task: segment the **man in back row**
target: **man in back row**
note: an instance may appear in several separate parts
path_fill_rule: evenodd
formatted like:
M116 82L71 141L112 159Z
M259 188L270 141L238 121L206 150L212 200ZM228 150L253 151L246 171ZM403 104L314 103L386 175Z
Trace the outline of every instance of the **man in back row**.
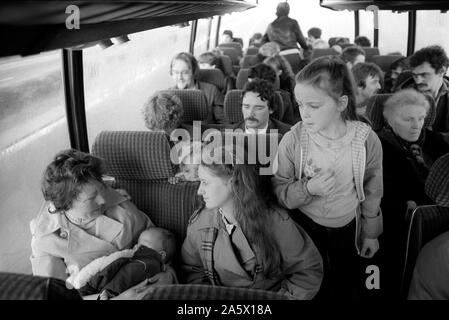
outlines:
M283 123L271 117L276 107L274 100L275 92L274 85L267 81L257 78L255 78L246 84L243 93L242 107L243 121L235 125L233 129L241 129L246 133L260 134L271 133L275 130L282 135L289 131L291 126Z

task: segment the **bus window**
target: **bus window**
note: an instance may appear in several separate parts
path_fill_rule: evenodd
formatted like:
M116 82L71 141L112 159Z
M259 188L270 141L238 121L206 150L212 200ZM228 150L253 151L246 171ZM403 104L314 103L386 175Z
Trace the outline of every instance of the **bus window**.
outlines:
M374 46L374 39L373 35L374 21L373 13L374 12L370 11L359 10L359 35L367 37L370 41L372 46ZM353 39L353 37L350 38ZM380 53L383 54L383 52Z
M31 236L29 226L29 222L37 213L43 202L43 198L40 189L40 184L43 171L54 156L60 150L70 148L70 144L65 113L65 105L62 80L62 60L60 51L52 51L28 57L10 57L0 59L0 175L1 179L0 198L0 210L1 214L0 233L2 237L0 244L0 271L31 273L31 266L29 260L31 251L30 246Z
M387 54L395 52L398 52L405 56L406 56L407 52L407 45L408 23L408 13L394 13L391 11L379 11L379 49L381 54ZM372 30L370 34L372 37ZM390 27L394 25L394 28ZM371 19L372 22L372 16Z
M205 52L208 51L207 43L209 35L209 25L210 19L199 19L197 25L197 29L195 42L194 53L195 56L199 56L200 54Z
M436 44L440 45L449 53L449 39L447 35L447 31L449 30L449 14L446 13L444 14L439 11L418 11L417 14L416 30L415 51L427 46Z
M191 27L169 26L129 35L130 41L120 44L116 44L104 49L96 46L83 50L83 59L86 113L89 144L90 149L95 138L102 130L146 130L141 111L144 103L155 91L169 88L173 85L169 72L170 59L177 53L183 51L188 51Z

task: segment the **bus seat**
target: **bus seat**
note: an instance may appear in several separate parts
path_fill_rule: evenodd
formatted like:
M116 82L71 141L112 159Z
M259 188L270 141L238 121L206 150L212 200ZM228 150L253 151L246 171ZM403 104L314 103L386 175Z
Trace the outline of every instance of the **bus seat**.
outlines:
M319 57L331 55L339 55L339 53L335 50L331 48L327 49L313 49L311 54L311 58L309 59L313 60Z
M302 60L299 55L294 53L295 54L290 54L282 55L288 62L290 65L294 74L296 75L300 69L301 65L301 60Z
M11 273L5 272L0 272L0 300L83 300L77 290L71 290L66 287L65 281L59 279L46 277L35 276L28 274Z
M235 49L230 47L219 47L219 48L223 53L223 55L225 55L229 57L231 59L232 65L239 65L239 61L240 59Z
M413 75L412 71L408 70L406 70L399 74L399 75L396 81L396 85L394 86L392 90L395 92L399 91L400 90L414 86L415 82L414 83Z
M406 216L408 227L404 266L401 285L401 290L404 297L408 296L407 295L414 268L419 252L424 245L436 237L444 232L449 231L449 154L446 154L435 161L430 170L425 183L425 192L433 202L434 205L417 206L410 215Z
M391 64L395 61L404 57L401 55L374 55L373 57L372 55L371 61L380 67L385 73L389 71L390 69Z
M243 39L238 37L234 37L234 41L235 43L239 43L241 46L242 48L243 46Z
M249 68L242 68L244 69L240 69L239 73L237 74L236 85L236 89L243 89L245 85L248 81ZM280 80L278 76L276 76L275 83L275 89L279 89L280 84Z
M125 190L130 194L132 202L149 217L157 226L168 229L174 233L178 242L181 243L185 237L188 221L195 208L197 190L200 183L194 182L183 182L176 184L171 184L166 180L175 174L175 166L170 158L171 149L168 137L165 132L137 131L103 131L96 137L92 149L92 154L105 160L107 174L116 178L116 188Z
M216 286L195 284L176 284L172 285L155 286L153 290L144 297L143 300L243 300L289 300L286 296L278 292L258 289L252 289L233 287Z
M259 48L257 47L251 46L250 48L249 46L246 52L246 55L257 55L258 51L259 53Z
M255 65L256 59L255 60L255 55L246 55L242 58L241 63L241 68L246 68L246 69L252 66L253 65Z
M291 97L289 92L282 90L278 91L282 99L284 108L284 113L281 121L284 123L292 125L296 124L299 120L299 118L295 115L294 106L292 102Z
M201 121L208 120L212 112L209 108L207 104L206 98L201 90L195 89L186 89L182 90L176 89L160 90L159 92L165 92L172 93L178 96L182 103L184 111L183 118L183 123L190 123L193 121Z
M242 96L243 90L239 89L235 89L237 90L232 90L226 94L224 104L224 108L225 118L232 124L238 123L243 121L242 108ZM283 103L282 98L279 92L276 92L275 97L275 102L277 106L277 110L270 116L281 121L283 117L284 113L284 107Z
M355 44L351 43L343 43L339 45L343 51L346 47L355 46Z
M222 66L223 68L223 72L225 76L230 77L234 76L232 65L232 61L231 60L228 56L224 55L220 55L219 58L221 61Z
M384 105L387 99L394 94L376 94L370 98L367 104L367 109L366 113L372 124L372 129L376 132L380 131L385 126L386 122L383 115L383 111ZM433 99L430 95L425 95L429 103L429 111L425 119L424 124L424 128L431 128L435 120L436 115L435 104Z
M235 49L236 52L239 57L242 57L243 55L242 45L240 43L236 42L233 42L229 43L223 43L219 44L220 49L223 48L231 48Z
M248 80L248 76L249 70L248 68L241 68L238 74L237 73L236 85L236 89L243 89Z
M365 52L365 61L368 62L373 62L372 59L372 57L376 55L380 55L379 49L376 47L362 47L362 48Z
M196 78L199 81L207 82L212 84L216 86L221 92L225 94L226 92L226 84L224 75L221 70L217 69L199 69Z

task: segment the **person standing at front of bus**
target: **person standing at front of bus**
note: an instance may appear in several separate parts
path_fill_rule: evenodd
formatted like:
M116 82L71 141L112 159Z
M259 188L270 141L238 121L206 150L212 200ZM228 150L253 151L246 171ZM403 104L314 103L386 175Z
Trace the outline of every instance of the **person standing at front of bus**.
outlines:
M309 48L297 21L289 17L290 7L287 2L282 2L278 4L276 11L277 19L268 25L267 29L262 41L263 43L270 42L275 42L279 44L281 50L284 54L291 53L297 53L301 55L297 43L305 50L308 50Z
M273 179L274 191L281 205L289 209L295 210L292 215L313 239L323 257L325 269L321 297L337 299L357 298L360 286L361 262L359 255L365 258L372 258L379 249L378 238L383 228L381 211L379 206L383 191L382 172L382 148L377 136L368 125L357 120L353 79L344 62L338 57L327 56L314 60L296 76L295 95L299 104L302 121L297 124L282 138L278 149L277 160L278 167Z
M416 88L421 92L432 96L435 102L436 110L436 117L432 127L434 131L443 133L449 142L449 81L444 78L449 65L449 60L445 51L441 46L431 46L420 49L410 57L409 61L413 76Z
M226 123L223 107L224 103L224 98L222 94L215 85L209 83L198 81L196 80L196 76L199 69L198 63L195 57L189 53L183 52L176 55L172 60L170 66L170 73L176 85L170 89L178 89L182 90L187 89L200 89L204 94L209 108L209 112L213 115L212 119L213 123L224 124Z
M104 172L102 161L98 158L76 150L69 149L58 153L45 170L42 185L43 196L46 201L36 218L31 221L30 226L32 235L31 246L32 251L31 260L33 275L58 278L64 280L68 279L69 273L78 271L95 259L120 250L132 248L142 231L155 225L152 221L131 202L128 194L123 190L115 190L106 185L101 179ZM172 283L177 280L172 269L170 271L157 274L158 283Z

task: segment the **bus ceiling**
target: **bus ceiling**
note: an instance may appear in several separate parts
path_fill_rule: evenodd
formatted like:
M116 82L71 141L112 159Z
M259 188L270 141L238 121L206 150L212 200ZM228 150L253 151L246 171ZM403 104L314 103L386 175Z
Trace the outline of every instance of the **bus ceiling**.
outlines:
M323 7L335 10L366 10L370 6L376 6L380 10L402 11L419 10L438 10L447 11L449 8L449 0L435 0L423 1L425 0L418 1L414 0L410 1L397 1L393 0L383 1L377 1L347 0L346 1L340 0L320 0L320 5Z
M88 43L95 43L102 40L142 31L228 13L242 11L255 7L255 5L242 0L207 0L185 1L162 0L158 1L132 0L111 0L95 2L66 0L56 1L19 1L0 2L0 36L2 43L0 50L0 56L23 55L28 55L55 49L76 47Z

